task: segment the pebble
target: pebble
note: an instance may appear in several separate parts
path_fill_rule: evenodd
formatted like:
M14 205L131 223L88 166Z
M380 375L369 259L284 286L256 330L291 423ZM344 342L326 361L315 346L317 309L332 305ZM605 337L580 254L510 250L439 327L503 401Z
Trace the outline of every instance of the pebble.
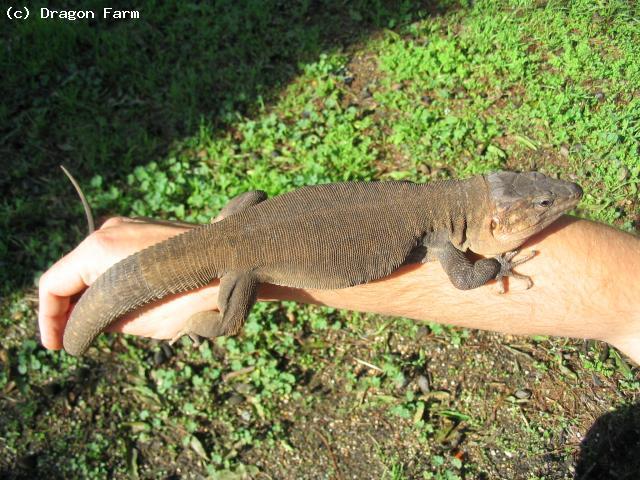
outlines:
M227 402L231 405L238 405L243 403L244 401L244 397L240 395L233 393L235 394L231 394L227 400Z
M398 390L401 390L405 388L410 382L410 381L406 376L402 376L404 377L395 381L395 385Z
M423 375L419 375L417 379L417 384L420 390L423 394L426 394L430 392L430 386L429 381L427 377Z
M250 384L242 382L239 382L234 385L234 389L239 393L243 395L250 395L252 394L254 389L253 388Z
M420 326L418 329L416 336L418 340L419 339L423 337L428 336L430 332L429 328L426 326Z
M594 386L598 387L602 387L603 385L603 384L597 376L592 372L591 375Z
M619 181L624 181L628 179L630 175L630 171L629 170L626 166L621 166L623 167L620 167L617 173L618 182Z
M515 397L519 399L526 399L530 398L532 394L530 390L526 389L520 389L515 392Z

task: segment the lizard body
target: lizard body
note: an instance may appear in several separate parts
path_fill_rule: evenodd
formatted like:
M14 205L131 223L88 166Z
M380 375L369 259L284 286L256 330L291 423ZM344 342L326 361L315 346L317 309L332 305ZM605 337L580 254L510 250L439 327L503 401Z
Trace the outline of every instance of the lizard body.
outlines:
M468 250L483 255L500 255L514 250L577 203L582 195L580 187L573 183L549 178L539 173L498 172L465 180L452 180L422 184L406 182L356 182L309 186L266 200L264 192L250 192L233 200L221 213L222 220L212 224L200 226L129 256L109 269L82 296L72 313L64 333L64 347L70 354L81 355L99 333L122 316L146 304L171 294L199 288L217 278L221 279L218 301L220 312L204 312L189 319L185 333L211 337L238 333L256 299L258 285L263 282L299 288L336 289L364 283L387 276L404 263L432 258L438 259L454 285L461 289L477 288L492 279L514 274L512 267L522 262L511 262L512 254L470 262L463 253Z

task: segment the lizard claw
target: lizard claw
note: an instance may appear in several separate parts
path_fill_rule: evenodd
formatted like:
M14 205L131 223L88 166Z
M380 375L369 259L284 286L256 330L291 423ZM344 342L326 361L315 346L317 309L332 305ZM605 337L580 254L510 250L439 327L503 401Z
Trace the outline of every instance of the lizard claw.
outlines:
M514 272L513 268L533 258L537 253L537 251L533 250L522 258L516 261L511 261L520 253L519 249L496 256L495 258L500 264L500 270L496 278L498 285L498 292L502 294L505 293L504 282L504 277L510 277L526 281L527 285L527 289L529 289L534 285L531 277Z

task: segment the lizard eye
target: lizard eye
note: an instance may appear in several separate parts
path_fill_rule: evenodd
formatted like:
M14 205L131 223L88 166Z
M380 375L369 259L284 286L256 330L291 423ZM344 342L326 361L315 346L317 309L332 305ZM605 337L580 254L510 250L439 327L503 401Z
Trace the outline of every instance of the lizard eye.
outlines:
M493 217L491 221L490 226L491 230L495 230L497 227L499 222L497 217Z
M548 208L553 205L553 199L548 197L544 197L546 198L537 199L535 203L537 207Z

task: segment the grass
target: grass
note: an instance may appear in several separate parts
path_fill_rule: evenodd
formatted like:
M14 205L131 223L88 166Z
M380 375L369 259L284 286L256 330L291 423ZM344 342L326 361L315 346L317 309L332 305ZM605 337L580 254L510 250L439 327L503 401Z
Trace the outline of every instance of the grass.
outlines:
M534 169L578 180L587 193L576 213L636 232L640 221L638 143L640 139L640 11L630 2L441 2L435 6L404 2L218 2L214 5L142 2L139 22L5 21L0 29L4 43L0 144L6 164L0 183L0 281L2 285L0 368L0 439L2 476L25 477L37 472L56 477L141 477L202 475L214 478L343 476L387 478L573 478L576 471L597 476L612 466L633 473L638 464L623 454L637 441L631 432L611 440L620 450L612 458L594 437L611 426L634 425L635 400L640 390L636 369L604 344L542 338L524 339L291 304L261 304L253 311L242 338L223 339L191 351L186 342L174 350L142 339L105 336L83 360L43 350L37 342L32 284L45 269L85 235L80 205L56 165L63 162L77 175L98 215L138 215L206 222L234 195L257 187L275 195L306 184L348 180L399 179L423 181L505 168ZM101 8L96 0L82 8Z

